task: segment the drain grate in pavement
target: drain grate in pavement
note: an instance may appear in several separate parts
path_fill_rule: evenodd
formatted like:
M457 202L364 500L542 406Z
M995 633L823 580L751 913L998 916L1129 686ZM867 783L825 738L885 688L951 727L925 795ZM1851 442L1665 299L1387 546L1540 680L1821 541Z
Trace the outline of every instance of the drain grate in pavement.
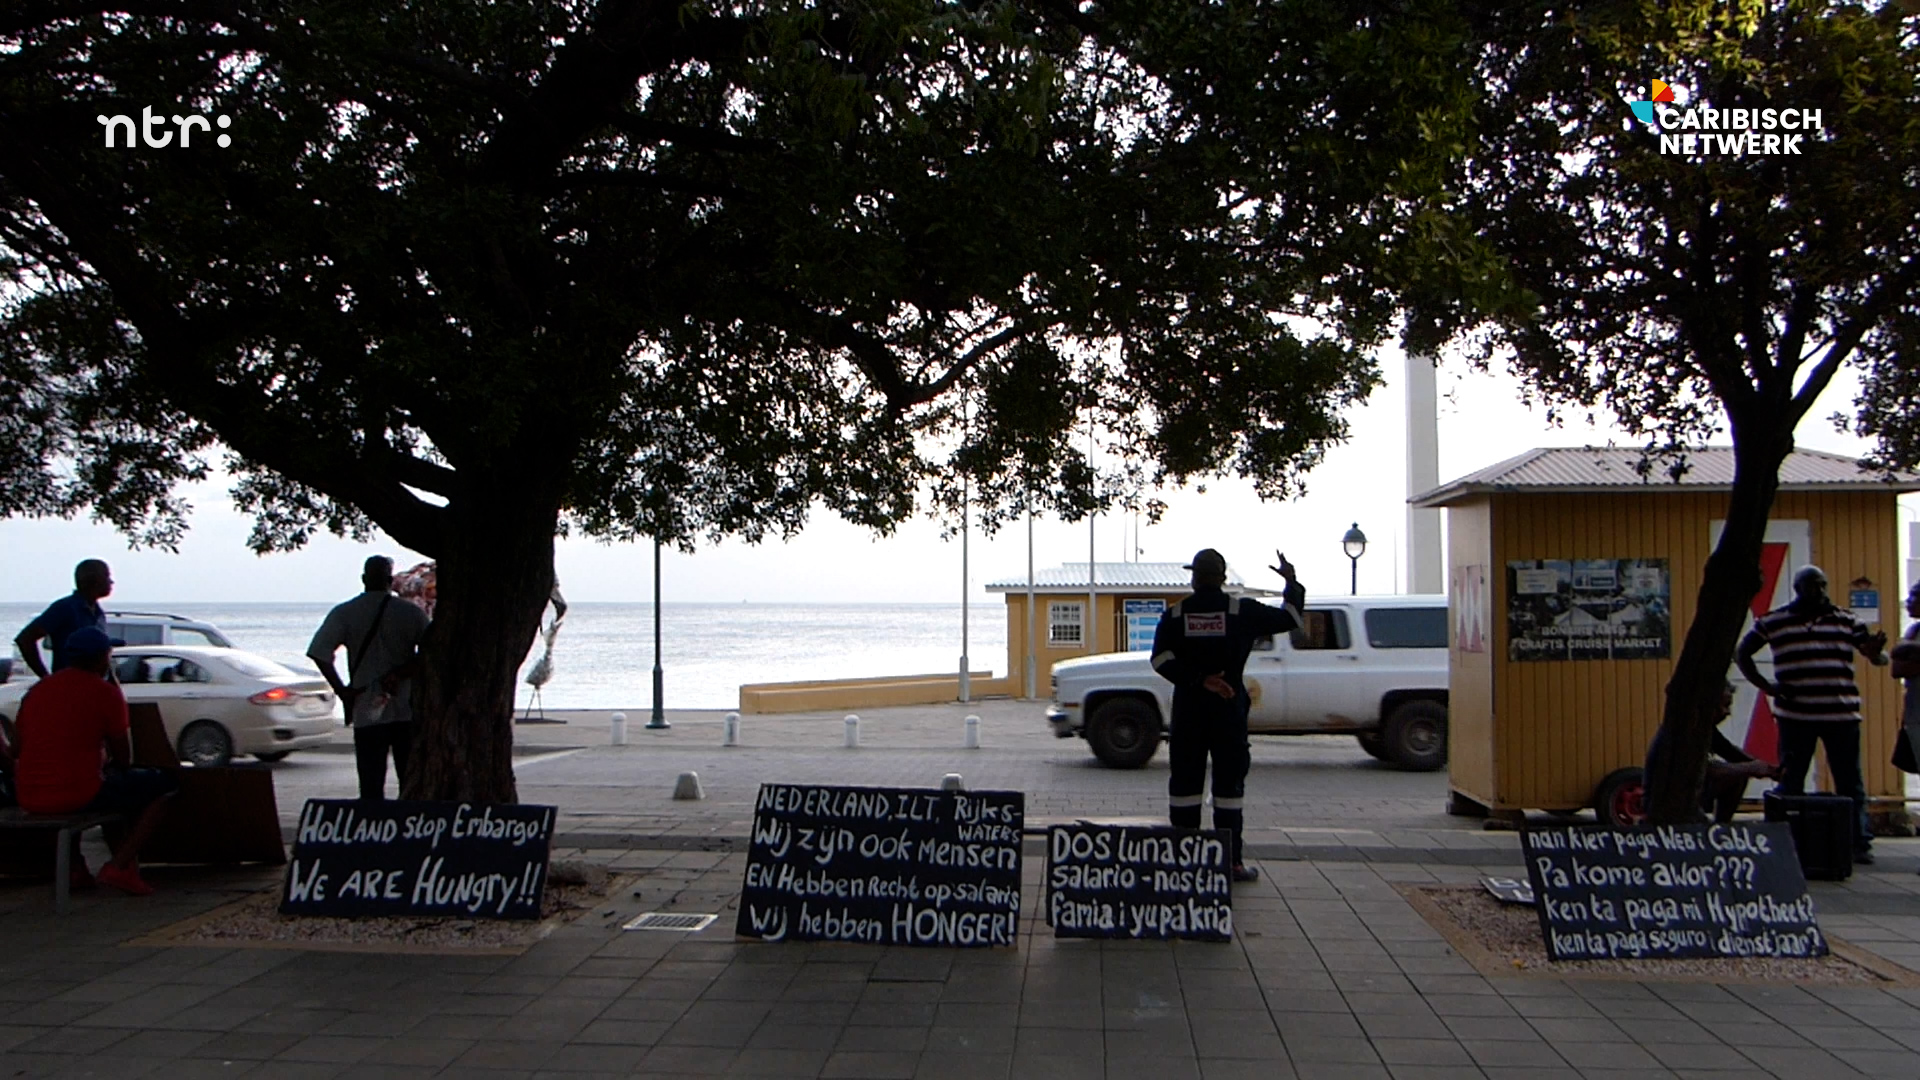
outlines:
M623 930L642 930L684 932L696 932L705 928L718 918L714 914L650 912L642 914L623 924Z

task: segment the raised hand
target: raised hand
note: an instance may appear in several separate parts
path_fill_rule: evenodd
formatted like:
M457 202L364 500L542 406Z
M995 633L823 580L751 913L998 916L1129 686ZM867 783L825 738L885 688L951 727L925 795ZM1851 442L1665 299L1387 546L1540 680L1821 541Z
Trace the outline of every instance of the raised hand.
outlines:
M1296 579L1296 569L1287 559L1283 552L1276 549L1276 556L1278 560L1278 565L1273 565L1269 568L1290 583Z

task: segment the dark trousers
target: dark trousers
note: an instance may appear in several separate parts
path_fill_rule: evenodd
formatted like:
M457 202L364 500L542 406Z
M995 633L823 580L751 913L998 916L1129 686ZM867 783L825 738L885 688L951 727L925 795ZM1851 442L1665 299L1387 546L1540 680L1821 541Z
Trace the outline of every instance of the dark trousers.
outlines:
M1866 850L1870 846L1872 834L1860 754L1861 726L1860 721L1805 721L1780 718L1778 722L1782 772L1778 787L1783 794L1803 794L1805 779L1814 758L1816 743L1824 743L1827 762L1836 794L1845 795L1855 803L1857 815L1856 850Z
M1242 863L1243 795L1250 764L1246 705L1222 702L1223 707L1188 711L1176 703L1169 733L1169 820L1174 827L1199 828L1209 756L1212 764L1213 826L1230 834L1233 865Z
M358 775L360 800L383 801L387 770L387 756L391 753L397 780L403 787L407 775L414 725L410 722L353 727L355 755Z

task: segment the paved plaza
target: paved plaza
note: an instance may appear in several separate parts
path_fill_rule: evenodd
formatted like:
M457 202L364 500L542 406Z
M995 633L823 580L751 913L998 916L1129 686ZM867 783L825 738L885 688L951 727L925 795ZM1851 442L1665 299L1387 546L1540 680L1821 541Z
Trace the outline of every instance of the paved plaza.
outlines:
M44 882L0 885L0 1077L552 1077L633 1076L1179 1078L1378 1080L1920 1077L1920 985L1835 986L1484 975L1414 911L1396 885L1459 882L1519 871L1516 836L1443 814L1444 774L1404 774L1372 763L1347 739L1257 740L1248 803L1251 849L1265 876L1235 891L1236 939L1228 945L1057 941L1039 920L1041 852L1029 842L1019 948L972 951L736 942L732 930L753 796L762 780L928 786L957 771L970 787L1024 790L1030 821L1156 817L1164 811L1165 765L1126 773L1095 767L1081 742L1052 740L1029 703L882 709L863 716L860 749L844 749L841 717L743 717L742 747L720 747L720 713L674 713L670 732L644 732L645 711L629 712L629 746L609 747L606 714L567 714L570 723L519 728L521 797L562 807L556 857L604 862L633 883L519 955L382 954L122 944L278 881L277 869L152 868L156 897L80 894L70 915L54 917ZM1846 883L1811 886L1827 933L1920 971L1920 841L1887 840L1880 863ZM283 820L307 797L351 794L351 756L320 752L275 767ZM721 919L697 935L622 931L622 922L651 910L717 913ZM672 781L683 771L699 772L706 799L674 802ZM982 715L983 749L961 750L966 713Z

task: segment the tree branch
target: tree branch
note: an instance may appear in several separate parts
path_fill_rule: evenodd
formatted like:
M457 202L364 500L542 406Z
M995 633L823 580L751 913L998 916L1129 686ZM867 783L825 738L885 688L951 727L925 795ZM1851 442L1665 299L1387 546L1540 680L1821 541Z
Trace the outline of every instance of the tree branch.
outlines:
M1803 418L1868 332L1877 325L1887 309L1920 284L1920 260L1910 259L1899 273L1883 279L1829 342L1825 354L1790 401L1792 423L1796 424Z

